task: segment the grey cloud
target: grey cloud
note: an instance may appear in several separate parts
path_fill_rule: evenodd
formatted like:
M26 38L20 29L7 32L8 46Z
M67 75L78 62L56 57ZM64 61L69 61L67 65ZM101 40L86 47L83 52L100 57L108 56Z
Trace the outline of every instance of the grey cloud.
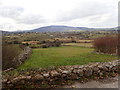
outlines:
M0 5L1 7L2 3L3 0L0 1Z
M20 14L25 10L23 8L19 7L7 7L4 6L0 7L0 16L14 19L15 18L19 16L20 16Z
M32 26L34 24L44 24L46 25L50 23L54 24L58 23L57 24L64 22L62 23L70 24L69 21L75 23L79 23L83 22L79 20L85 20L86 20L85 22L86 24L88 19L88 22L90 22L89 26L97 27L110 26L114 26L117 19L116 13L114 6L112 6L113 4L109 1L107 2L110 2L111 5L108 3L97 2L100 0L84 0L80 3L79 1L77 4L77 6L73 6L74 9L72 9L68 11L65 11L60 9L58 10L62 10L54 13L53 14L55 15L51 21L51 17L49 21L49 16L43 14L43 16L41 16L42 14L42 12L39 11L39 9L37 13L41 13L41 14L35 14L34 11L30 13L26 12L27 9L25 7L21 8L22 6L21 7L9 6L4 6L1 2L5 0L0 0L0 17L7 18L5 17L12 19L14 23L18 24L19 25L23 24ZM113 14L106 20L102 20L105 22L98 22L102 19L100 18L106 14L110 14L109 13ZM66 10L68 9L67 5L67 2L66 5L67 9L64 10ZM89 18L89 17L93 17L94 18ZM33 6L30 7L34 7L34 4ZM48 11L51 13L53 12ZM44 13L44 8L43 11ZM75 21L77 21L78 19L78 22ZM17 25L16 27L18 27ZM90 2L87 2L88 1ZM61 6L62 8L62 5ZM48 9L49 11L49 8ZM9 20L8 21L9 23Z
M89 16L100 15L110 12L110 10L114 7L111 7L106 4L96 2L92 3L91 3L85 2L87 3L83 3L85 4L80 6L79 5L75 8L72 10L68 12L63 12L61 16L61 14L59 14L59 18L56 20L61 21L67 21L80 18L88 17Z
M119 0L118 7L118 26L120 26L120 2Z
M5 7L0 7L0 16L10 18L19 24L19 23L26 24L34 24L43 23L44 21L42 16L41 15L33 14L30 13L26 15L22 15L22 14L24 11L24 9L20 7L7 7L3 6Z
M104 16L106 15L101 16L103 15L98 15L97 17L97 15L91 18L89 18L89 23L90 21L89 26L92 27L114 27L112 26L117 27L117 23L118 19L117 14L107 14L109 15ZM103 19L104 17L104 21Z
M2 5L1 1L0 4L1 5Z
M114 27L112 26L117 27L118 25L118 16L116 15L112 15L104 22L93 25L95 26L96 25L98 27L107 27L105 26L110 27Z
M45 21L44 17L40 16L42 15L37 15L29 14L25 16L22 16L16 19L17 23L30 24L35 24L44 23Z

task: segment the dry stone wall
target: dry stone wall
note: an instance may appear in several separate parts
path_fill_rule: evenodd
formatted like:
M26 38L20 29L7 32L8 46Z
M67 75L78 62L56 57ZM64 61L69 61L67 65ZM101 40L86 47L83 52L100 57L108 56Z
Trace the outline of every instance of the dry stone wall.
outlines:
M16 67L20 65L27 59L30 54L31 54L32 50L30 47L26 47L23 52L23 53L20 54L17 58L13 59L13 62L17 61L16 62L16 66L14 67Z
M12 77L4 77L2 81L3 85L3 87L17 87L25 85L34 85L38 84L40 86L42 84L49 84L53 83L52 84L57 81L57 82L61 81L65 80L63 81L72 80L76 80L80 79L84 77L99 76L104 76L105 74L112 73L112 74L114 73L118 73L118 71L120 67L119 60L115 60L111 62L99 62L83 65L66 66L64 66L57 68L45 69L29 70L24 71L20 72L20 74L16 76Z

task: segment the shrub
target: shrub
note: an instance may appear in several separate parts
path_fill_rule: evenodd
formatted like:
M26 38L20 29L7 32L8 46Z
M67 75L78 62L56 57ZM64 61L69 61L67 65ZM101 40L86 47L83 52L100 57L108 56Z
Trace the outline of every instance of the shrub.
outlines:
M13 41L13 44L20 44L20 42L18 41Z
M41 45L41 48L48 48L49 46L45 44Z
M10 44L12 45L3 44L2 49L2 69L4 70L12 67L13 66L15 65L11 62L13 59L14 58L20 54L21 50L19 47L19 45Z
M23 50L24 50L26 46L21 44L18 46Z
M118 46L117 44L118 51L118 55L120 58L120 29L118 32Z
M46 43L46 41L41 41L40 44L42 44Z
M38 44L33 44L28 46L31 48L40 48L40 45Z
M117 47L117 40L118 42L117 37L109 36L105 36L107 37L103 37L95 39L93 43L94 43L94 47L97 52L110 53L108 54L115 53L116 53Z
M55 47L59 47L61 44L62 43L58 40L53 40L55 41L45 41L47 42L41 45L42 48Z
M59 47L61 44L62 43L58 40L56 40L52 43L54 43L54 46Z

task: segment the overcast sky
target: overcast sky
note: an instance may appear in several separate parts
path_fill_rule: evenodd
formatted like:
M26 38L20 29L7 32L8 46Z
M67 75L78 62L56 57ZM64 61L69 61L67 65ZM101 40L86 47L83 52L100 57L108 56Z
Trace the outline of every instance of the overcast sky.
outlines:
M107 27L116 27L118 23L117 21L118 19L118 0L0 0L0 29L3 30L10 30L8 31L17 30L29 30L40 27L44 26L53 25L65 25L69 26L86 27L102 27L100 28Z

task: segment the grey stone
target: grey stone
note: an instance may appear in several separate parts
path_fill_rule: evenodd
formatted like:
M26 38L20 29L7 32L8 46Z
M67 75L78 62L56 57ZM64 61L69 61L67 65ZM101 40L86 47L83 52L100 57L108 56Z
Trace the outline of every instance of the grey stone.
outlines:
M50 76L49 73L44 73L43 76L45 77L49 77Z
M6 83L8 80L9 79L6 79L2 80L2 83Z
M52 77L55 76L60 75L60 73L59 73L55 70L53 71L50 72L50 73Z
M83 70L79 71L78 75L81 76L83 76Z
M61 73L62 73L63 70L60 68L59 67L57 71Z
M98 74L101 76L104 74L101 72Z
M100 71L99 70L99 68L97 67L93 67L93 71L96 72Z
M85 66L83 65L82 65L77 68L81 69Z
M41 74L37 74L37 76L36 74L34 78L37 80L39 80L43 79L43 76Z
M79 70L73 70L73 73L80 75L78 76L83 76L83 70L81 69L77 69Z
M104 65L100 65L97 67L101 70L108 71L108 68Z
M70 71L65 71L67 70L61 72L64 74L67 74L72 72Z
M84 70L84 75L87 76L91 76L93 71L91 70L93 69L88 69Z
M74 68L73 73L78 74L82 76L83 74L83 70L81 69L75 69Z
M71 76L69 78L73 80L79 79L78 75L76 74L71 74Z
M115 71L119 68L115 66L111 68L111 71Z

